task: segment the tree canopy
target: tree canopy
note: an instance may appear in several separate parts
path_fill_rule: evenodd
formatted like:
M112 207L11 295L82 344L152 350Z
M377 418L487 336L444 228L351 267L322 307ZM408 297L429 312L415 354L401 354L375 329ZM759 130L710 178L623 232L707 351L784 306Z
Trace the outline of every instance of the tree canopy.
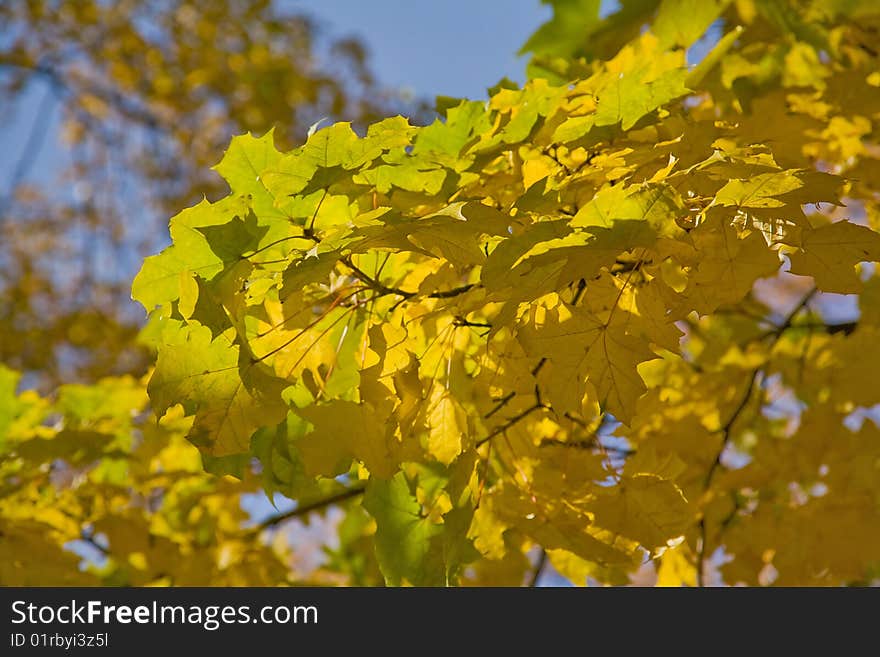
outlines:
M597 0L550 0L555 14L527 41L530 79L521 87L504 79L482 100L442 100L437 121L423 127L396 115L357 130L347 121L310 131L306 142L289 150L273 131L235 137L215 170L228 184L227 196L191 206L170 219L171 246L145 260L131 290L150 315L140 338L158 354L145 389L132 378L62 388L52 402L16 389L9 371L0 413L5 495L0 509L15 561L30 543L55 551L72 539L96 546L108 563L80 573L69 558L58 575L178 584L190 582L184 563L204 557L210 583L311 581L403 585L518 585L535 581L547 562L573 583L844 585L872 583L880 576L880 442L873 375L880 360L880 287L873 263L880 261L880 75L875 44L880 18L876 3L774 0L625 2L604 18ZM307 518L333 527L320 565L304 576L289 568L291 547L282 528ZM251 490L296 501L295 507L254 526L231 500ZM47 459L66 459L78 477L57 482Z

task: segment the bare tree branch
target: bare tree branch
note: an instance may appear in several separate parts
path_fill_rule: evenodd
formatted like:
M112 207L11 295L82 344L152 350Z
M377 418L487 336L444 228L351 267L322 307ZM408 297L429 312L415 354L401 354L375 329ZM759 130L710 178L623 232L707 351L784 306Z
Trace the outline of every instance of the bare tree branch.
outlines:
M30 131L18 161L11 175L7 192L0 202L0 207L7 208L11 205L12 198L15 192L15 188L24 180L39 155L47 133L47 125L54 105L55 95L51 87L46 90L41 100L32 123ZM5 221L6 211L0 210L0 225Z

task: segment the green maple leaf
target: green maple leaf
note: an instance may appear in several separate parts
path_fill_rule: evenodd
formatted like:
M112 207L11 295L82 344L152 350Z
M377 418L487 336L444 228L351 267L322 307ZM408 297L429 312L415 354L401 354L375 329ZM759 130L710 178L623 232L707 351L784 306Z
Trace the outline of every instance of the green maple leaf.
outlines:
M220 163L213 168L228 182L233 194L248 196L256 214L265 219L285 217L275 207L275 195L267 187L262 177L263 172L274 167L283 156L274 147L274 129L259 138L253 137L250 133L234 138Z
M179 325L169 327L164 336L165 344L148 387L155 411L160 414L182 400L188 412L196 415L188 437L213 457L249 451L251 437L258 428L278 424L287 415L287 406L280 395L287 383L272 376L260 362L254 362L247 352L240 353L240 347L231 344L226 334L213 338L208 327Z
M399 585L404 582L419 586L442 583L438 570L432 563L432 539L442 533L443 527L422 516L421 506L411 492L408 481L402 472L390 479L374 481L368 486L363 502L364 506L376 520L376 553L387 582L392 585Z
M175 216L170 222L170 231L173 244L159 254L147 258L132 284L132 298L138 301L149 311L160 305L179 298L182 282L196 274L209 281L224 269L224 259L213 251L203 231L213 227L224 232L227 223L249 214L247 206L242 200L232 197L227 197L216 203L211 203L205 200Z

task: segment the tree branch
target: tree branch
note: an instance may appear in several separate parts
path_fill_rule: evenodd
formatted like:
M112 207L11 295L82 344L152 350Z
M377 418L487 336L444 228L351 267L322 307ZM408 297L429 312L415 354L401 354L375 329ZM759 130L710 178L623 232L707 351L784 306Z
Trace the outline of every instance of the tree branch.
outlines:
M85 531L81 531L80 540L86 543L93 548L105 556L110 556L110 550L106 547L98 543L95 539L94 535Z
M353 263L351 256L346 256L340 259L348 268L352 270L359 279L370 288L383 295L394 295L399 296L406 300L418 296L417 292L403 290L399 288L386 286L379 281L371 277ZM438 299L451 298L460 295L478 286L475 284L467 284L448 290L436 291L426 295L429 298Z
M535 411L541 409L547 408L547 406L541 403L536 403L507 421L503 424L497 427L485 437L477 441L474 446L478 448L489 441L493 438L502 433Z
M28 136L18 161L11 175L7 193L0 202L0 207L10 206L16 187L24 179L38 156L46 136L48 119L51 115L52 104L55 99L55 95L51 87L49 87L40 102ZM0 225L5 219L5 212L0 211Z
M751 397L760 374L762 370L760 366L751 371L745 392L727 420L717 431L722 435L721 445L705 477L703 487L704 493L710 489L715 474L721 463L721 458L729 443L732 427L745 409ZM768 348L773 349L785 331L791 328L793 320L807 305L817 291L814 286L794 308L780 325L765 337L774 337ZM704 587L704 574L705 556L707 552L707 531L705 514L701 514L699 525L699 542L696 561L696 578L698 587Z
M375 291L383 295L396 295L408 299L416 296L416 292L409 292L396 288L386 286L377 280L371 277L353 263L351 256L344 256L341 260L348 268L352 270L359 279L366 285Z
M33 64L26 62L6 60L0 62L0 67L16 68L29 71L34 75L42 77L58 90L63 91L74 96L84 93L93 95L102 99L124 116L142 124L148 128L154 130L158 129L162 122L149 108L136 104L128 97L114 89L104 87L89 81L78 79L75 84L71 84L65 75L54 66L45 62Z
M528 583L528 587L536 587L547 561L547 555L545 549L542 547L534 568Z
M338 493L329 496L305 505L299 505L295 508L289 511L272 516L259 523L253 530L259 532L276 526L288 520L295 518L304 516L310 513L364 494L366 485L362 483L351 487Z
M576 289L574 293L571 301L571 305L574 306L578 303L584 292L586 288L586 280L582 278L578 281Z
M484 415L484 419L487 419L499 411L516 395L516 391L512 391L497 401L496 405L489 411Z
M428 295L428 298L440 299L458 296L478 286L475 284L466 284L449 290L441 291L436 291Z

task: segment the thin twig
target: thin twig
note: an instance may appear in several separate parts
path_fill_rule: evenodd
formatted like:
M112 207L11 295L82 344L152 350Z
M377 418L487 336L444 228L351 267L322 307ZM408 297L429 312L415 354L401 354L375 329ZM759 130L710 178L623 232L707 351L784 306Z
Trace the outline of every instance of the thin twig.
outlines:
M489 441L496 436L501 434L532 413L537 410L547 408L546 405L540 403L536 403L507 421L503 424L497 427L485 437L476 442L475 447L479 447Z
M577 287L571 301L571 305L574 306L578 303L586 288L586 282L582 277L578 282Z
M500 399L498 401L494 407L484 415L484 419L487 419L499 411L516 395L516 391L512 391Z
M394 295L402 297L405 300L418 296L417 292L403 290L399 288L387 286L367 274L353 263L351 256L346 256L340 259L348 268L352 270L359 279L368 286L377 292L384 295ZM476 287L478 284L468 284L447 290L437 291L427 294L427 298L440 299L456 297Z

